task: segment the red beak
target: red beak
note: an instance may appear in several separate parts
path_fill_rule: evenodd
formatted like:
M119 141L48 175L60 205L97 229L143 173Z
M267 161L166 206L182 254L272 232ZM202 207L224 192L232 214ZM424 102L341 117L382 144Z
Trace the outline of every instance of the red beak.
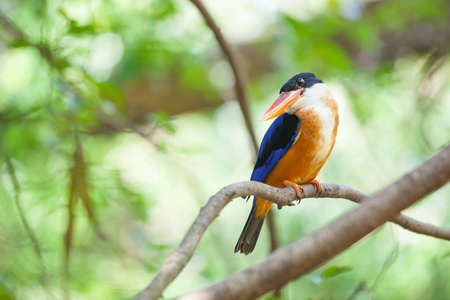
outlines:
M288 92L282 92L279 96L271 106L262 117L261 120L265 121L276 117L287 111L294 103L302 97L301 94L304 88L300 88L300 89Z

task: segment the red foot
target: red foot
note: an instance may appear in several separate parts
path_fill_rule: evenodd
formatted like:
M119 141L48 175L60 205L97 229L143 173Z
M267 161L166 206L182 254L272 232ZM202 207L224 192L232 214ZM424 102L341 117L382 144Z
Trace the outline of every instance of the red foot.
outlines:
M284 180L283 183L286 186L291 186L295 189L297 198L300 199L301 199L301 195L302 187L297 184L293 182L288 180Z
M318 192L318 195L319 197L322 193L322 189L323 191L321 184L316 180L311 180L307 182L307 184L311 184L315 185Z

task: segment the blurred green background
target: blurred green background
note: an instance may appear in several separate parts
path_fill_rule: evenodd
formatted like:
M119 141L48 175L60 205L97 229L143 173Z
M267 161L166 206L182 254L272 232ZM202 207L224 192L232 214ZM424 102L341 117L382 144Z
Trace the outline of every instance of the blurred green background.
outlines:
M188 0L1 0L0 9L0 299L128 299L144 288L181 240L203 204L224 185L249 179L255 158L234 91L234 77L214 37L195 7ZM230 43L238 50L246 70L249 105L259 142L270 123L258 121L287 79L300 72L313 72L329 85L339 102L341 119L335 148L317 180L322 182L344 184L371 194L419 165L450 141L450 97L449 22L450 2L446 0L406 0L384 1L342 0L273 1L267 0L204 0L206 6ZM283 299L450 299L450 243L408 232L391 223L311 273L289 284L283 291ZM205 287L264 258L269 253L269 237L266 227L254 252L249 257L232 253L251 206L238 198L228 205L205 235L189 265L163 295L168 298ZM343 199L307 199L297 206L275 211L282 246L315 230L356 206ZM408 210L405 214L426 222L450 228L450 189L448 185Z

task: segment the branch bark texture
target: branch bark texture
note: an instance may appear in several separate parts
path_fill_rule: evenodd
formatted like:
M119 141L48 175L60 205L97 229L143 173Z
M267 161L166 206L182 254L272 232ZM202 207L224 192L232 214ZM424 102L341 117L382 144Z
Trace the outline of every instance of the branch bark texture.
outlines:
M417 169L384 188L374 196L363 198L361 205L312 234L302 238L274 252L261 262L228 277L216 284L206 289L177 298L182 300L193 299L199 300L210 299L254 299L274 289L278 286L295 279L343 251L386 222L392 219L401 211L446 184L450 179L450 144Z
M322 198L343 198L363 204L311 235L305 237L275 252L263 262L231 276L216 285L203 291L187 295L179 299L253 299L301 275L342 251L390 219L405 228L416 232L450 240L450 230L417 221L411 218L397 214L402 210L421 198L442 186L450 180L450 146L448 146L420 167L384 189L372 197L346 186L331 184L323 184ZM276 188L257 182L232 183L215 194L201 210L199 215L180 245L164 264L157 275L147 288L134 298L138 300L147 299L157 299L170 282L174 280L191 258L200 240L207 228L225 206L234 198L255 195L274 202L279 207L293 205L296 195L292 186L282 189ZM313 185L303 185L302 198L317 197L317 191Z

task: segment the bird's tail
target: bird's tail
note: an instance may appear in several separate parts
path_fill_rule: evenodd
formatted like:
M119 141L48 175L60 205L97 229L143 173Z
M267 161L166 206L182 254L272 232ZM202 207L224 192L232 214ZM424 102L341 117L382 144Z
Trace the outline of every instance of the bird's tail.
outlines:
M234 250L235 253L238 252L246 254L246 255L252 252L255 246L259 236L262 226L264 222L265 216L271 205L266 209L263 208L264 212L261 215L261 209L258 209L258 200L262 200L266 203L266 200L255 198L254 204L240 236Z

